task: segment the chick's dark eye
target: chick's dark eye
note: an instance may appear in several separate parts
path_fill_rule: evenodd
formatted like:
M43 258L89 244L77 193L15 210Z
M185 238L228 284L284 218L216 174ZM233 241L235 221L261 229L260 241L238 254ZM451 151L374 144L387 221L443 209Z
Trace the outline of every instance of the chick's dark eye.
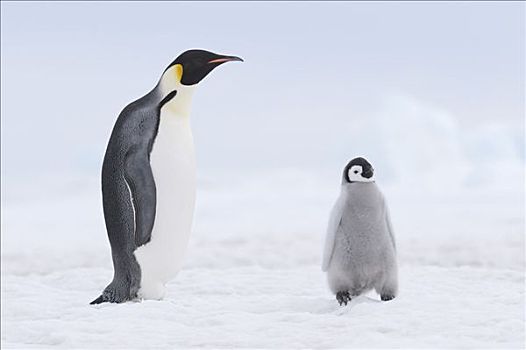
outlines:
M356 174L358 174L358 171L356 170L353 172Z

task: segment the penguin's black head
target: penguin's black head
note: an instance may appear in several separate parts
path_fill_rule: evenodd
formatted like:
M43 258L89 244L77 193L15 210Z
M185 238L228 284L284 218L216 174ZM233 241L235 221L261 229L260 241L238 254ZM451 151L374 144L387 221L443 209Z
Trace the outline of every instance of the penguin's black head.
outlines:
M348 163L344 169L343 174L343 183L366 182L374 182L374 170L371 164L364 158L359 157L353 159Z
M198 83L212 71L216 67L226 62L233 61L243 61L241 58L234 56L219 55L208 51L197 49L193 49L184 52L175 59L167 68L167 70L176 65L180 65L182 69L182 75L180 79L181 84L186 85L194 85Z

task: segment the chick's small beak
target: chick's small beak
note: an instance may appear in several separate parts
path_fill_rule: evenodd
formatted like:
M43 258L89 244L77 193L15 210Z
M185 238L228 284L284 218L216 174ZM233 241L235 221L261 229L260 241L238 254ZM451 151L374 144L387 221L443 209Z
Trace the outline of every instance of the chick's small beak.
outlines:
M369 169L367 170L362 173L362 177L369 179L370 178L373 176L373 170L371 169Z
M235 56L224 56L208 61L208 64L212 64L214 63L218 64L231 61L239 61L243 62L243 59L239 57Z

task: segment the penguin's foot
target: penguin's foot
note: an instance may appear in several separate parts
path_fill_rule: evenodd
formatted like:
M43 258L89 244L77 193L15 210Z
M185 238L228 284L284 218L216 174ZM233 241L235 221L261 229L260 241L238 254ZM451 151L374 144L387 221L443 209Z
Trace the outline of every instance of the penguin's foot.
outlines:
M340 306L341 305L347 305L348 302L352 300L348 291L341 291L336 294L336 298Z
M388 293L390 294L381 294L381 300L384 301L389 301L395 298L395 296L396 295Z
M101 294L100 296L91 302L90 301L90 305L99 304L104 302L103 296Z
M125 302L131 299L130 294L129 286L120 283L112 282L105 288L101 296L100 296L89 304L98 304L106 302L115 303L120 303Z

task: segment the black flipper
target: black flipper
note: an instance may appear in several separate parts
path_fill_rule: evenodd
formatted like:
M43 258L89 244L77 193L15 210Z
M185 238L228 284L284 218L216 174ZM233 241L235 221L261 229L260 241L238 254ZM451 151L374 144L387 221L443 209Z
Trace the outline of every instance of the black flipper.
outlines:
M132 149L126 156L125 173L125 180L131 192L135 216L135 242L138 247L144 245L150 241L156 213L156 188L148 156L145 152L136 152Z

